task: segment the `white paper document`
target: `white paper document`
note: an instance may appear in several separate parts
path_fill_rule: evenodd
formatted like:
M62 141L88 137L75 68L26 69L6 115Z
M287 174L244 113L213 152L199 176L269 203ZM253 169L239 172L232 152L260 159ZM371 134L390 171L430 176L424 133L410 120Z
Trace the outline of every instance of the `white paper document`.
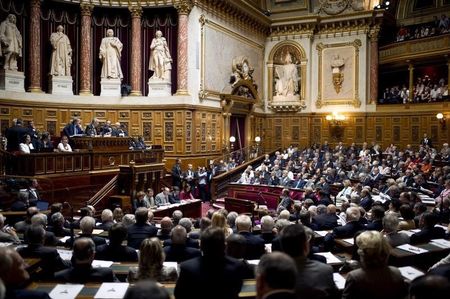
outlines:
M399 233L403 233L409 236L410 238L414 233L415 232L408 230L402 230L400 231L399 232Z
M71 260L72 256L72 252L71 250L63 249L57 249L57 251L62 259L65 260Z
M71 238L70 236L66 236L59 239L59 241L63 243L64 243Z
M80 291L83 289L84 285L80 284L57 284L49 294L50 298L55 299L72 299L76 298Z
M343 290L345 286L345 279L341 274L337 273L333 273L333 279L336 285L339 290Z
M92 235L98 235L104 232L104 230L102 229L95 229L92 231Z
M104 267L109 268L113 263L112 261L96 260L95 259L92 263L92 267L95 268Z
M247 261L249 264L257 266L258 265L260 260L258 259L254 259L256 260L247 260Z
M404 267L400 267L398 268L405 279L411 280L411 281L420 276L424 275L424 273L410 266L406 266Z
M323 237L329 233L329 231L316 231L314 232Z
M354 245L354 239L352 238L348 238L346 239L342 239L344 242Z
M266 253L271 253L272 251L272 244L265 244L265 249Z
M99 299L122 299L124 296L130 284L126 283L102 283L102 284L98 290L94 298Z
M450 241L443 239L433 239L429 242L431 242L431 244L444 249L450 248Z
M163 265L167 267L171 267L176 269L177 271L178 272L179 272L179 268L177 262L165 262L167 261L163 262Z
M330 252L318 252L320 253L315 253L316 255L320 255L325 257L326 259L327 264L332 264L341 263L343 262Z
M415 254L420 254L428 252L428 250L417 247L412 245L406 244L402 245L396 247L398 248Z

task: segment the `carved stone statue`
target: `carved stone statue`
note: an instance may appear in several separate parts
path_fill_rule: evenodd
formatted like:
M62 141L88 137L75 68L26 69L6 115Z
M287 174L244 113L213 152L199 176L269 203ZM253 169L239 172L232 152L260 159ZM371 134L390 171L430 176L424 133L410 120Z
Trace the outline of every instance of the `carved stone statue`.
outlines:
M341 68L345 66L345 60L339 56L339 54L335 55L334 55L331 61L332 75L333 84L335 89L336 93L340 93L344 79L344 75L341 70Z
M53 49L51 57L51 64L50 75L57 76L71 76L70 70L72 62L72 50L69 38L64 32L63 26L59 25L57 28L57 32L51 34L50 39Z
M162 32L158 30L150 45L151 53L150 55L149 70L154 71L154 73L150 79L157 80L171 81L171 73L172 65L171 67L172 60L168 46L166 40L162 35Z
M3 66L5 70L12 70L17 71L17 59L22 56L22 37L16 25L16 16L11 14L0 24L1 54L5 57Z
M297 65L292 62L292 58L291 53L287 52L284 59L284 65L280 66L275 66L275 73L276 77L275 84L275 96L291 96L299 94L299 85L298 83L300 78L298 74Z
M101 78L110 79L123 79L123 74L121 68L120 62L123 45L121 41L116 37L114 37L114 33L112 29L108 29L106 37L103 38L100 47L100 52L99 57L103 63L101 74Z

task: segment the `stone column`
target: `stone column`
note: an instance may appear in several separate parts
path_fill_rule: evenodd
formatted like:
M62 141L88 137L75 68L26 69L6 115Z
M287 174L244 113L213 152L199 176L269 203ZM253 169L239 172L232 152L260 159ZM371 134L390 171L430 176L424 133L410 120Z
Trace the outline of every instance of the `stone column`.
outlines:
M128 7L131 13L132 23L131 27L132 33L131 40L131 62L130 66L131 80L131 96L142 96L142 57L141 34L141 27L142 7L138 6Z
M448 89L448 94L450 94L450 83L449 85L450 81L450 59L447 55L446 57L447 59L448 75L447 83Z
M81 34L80 57L80 88L79 95L92 95L91 87L92 67L93 62L91 58L91 16L94 5L82 2L80 5L81 11Z
M409 63L408 72L409 70L409 101L411 102L413 101L414 93L414 66L412 62L408 60L407 62Z
M174 5L178 12L178 40L177 73L177 90L176 95L189 95L188 92L188 16L193 6L191 0L182 0Z
M378 97L378 40L378 36L380 28L379 25L376 25L371 28L368 35L370 42L370 81L369 104L376 104Z
M29 63L30 85L28 90L31 92L42 92L41 85L41 77L40 70L41 64L40 41L40 35L41 30L40 25L40 7L41 5L40 0L30 0L30 28L33 28L32 33L33 34L29 34L29 46L30 52L29 59Z

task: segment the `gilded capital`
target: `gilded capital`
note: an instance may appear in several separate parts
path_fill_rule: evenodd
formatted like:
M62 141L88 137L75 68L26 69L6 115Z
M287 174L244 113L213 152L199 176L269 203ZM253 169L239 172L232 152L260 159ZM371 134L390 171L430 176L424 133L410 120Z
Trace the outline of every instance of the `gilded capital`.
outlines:
M80 5L81 13L82 16L91 16L94 5L87 3L83 3L83 1Z
M175 9L177 10L179 14L184 15L182 14L188 15L192 9L193 5L191 0L179 0L178 2L174 4Z
M378 25L371 27L368 33L368 36L371 41L376 41L378 40L378 36L380 31L380 26Z
M129 9L131 13L132 18L141 18L143 11L142 7L140 6L130 6Z

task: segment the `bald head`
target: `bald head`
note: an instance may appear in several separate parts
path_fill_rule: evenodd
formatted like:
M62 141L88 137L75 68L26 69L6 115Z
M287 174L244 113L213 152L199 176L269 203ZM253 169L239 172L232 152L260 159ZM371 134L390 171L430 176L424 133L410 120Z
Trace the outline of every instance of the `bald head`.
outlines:
M79 265L86 264L91 264L94 259L95 253L95 245L92 239L88 238L79 238L75 240L73 247L73 251L72 262Z
M186 229L182 226L180 225L178 225L174 227L171 232L171 236L172 244L183 245L186 243L187 235Z
M327 206L327 213L330 214L336 214L336 206L332 204L331 204Z

